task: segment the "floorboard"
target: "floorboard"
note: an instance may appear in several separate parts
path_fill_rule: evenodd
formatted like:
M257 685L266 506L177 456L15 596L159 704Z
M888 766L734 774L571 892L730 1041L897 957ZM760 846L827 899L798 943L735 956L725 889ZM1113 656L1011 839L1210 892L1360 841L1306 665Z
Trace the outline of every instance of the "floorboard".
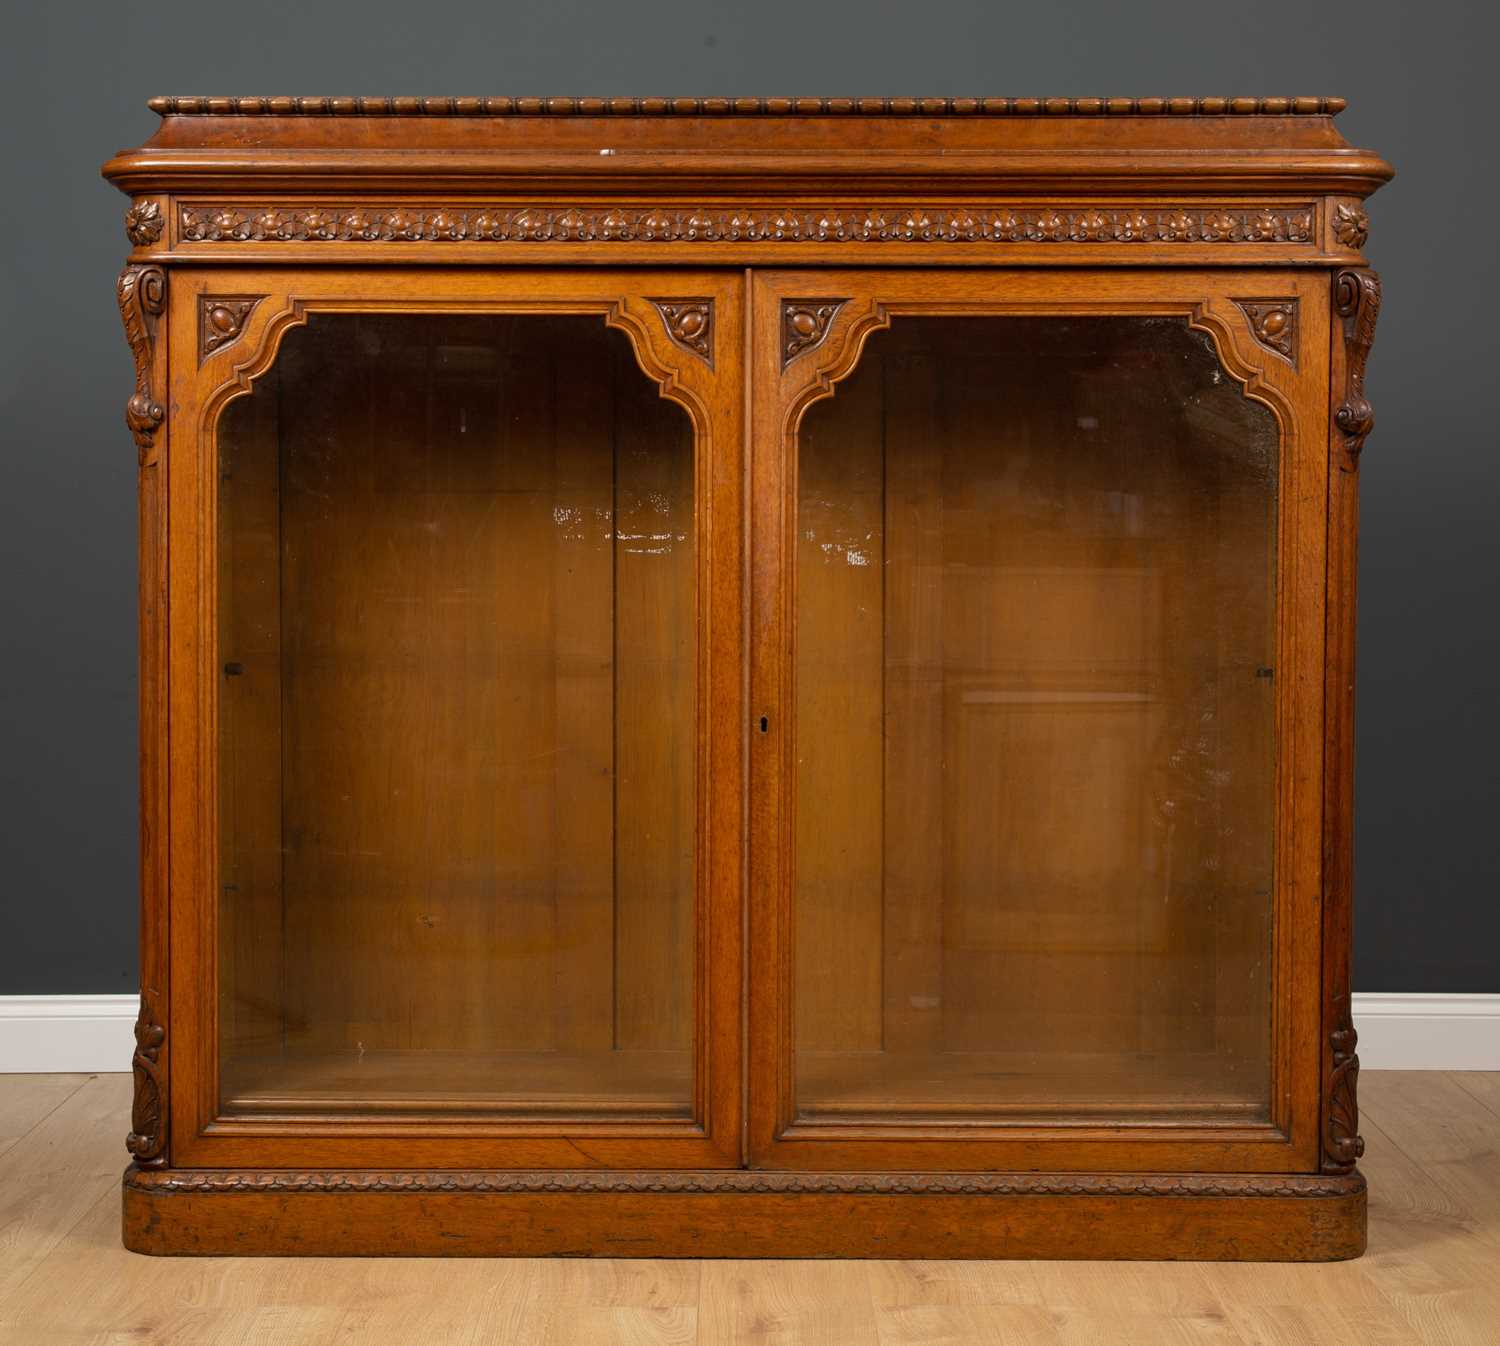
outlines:
M1359 1261L1324 1265L1278 1264L542 1260L156 1259L127 1254L119 1245L119 1177L131 1086L127 1076L0 1076L0 1346L492 1346L727 1346L969 1346L974 1342L1034 1346L1306 1346L1312 1344L1500 1346L1500 1074L1368 1071L1359 1080L1371 1199L1370 1251Z
M0 1076L0 1156L40 1124L69 1097L83 1087L88 1077L73 1075L17 1074Z

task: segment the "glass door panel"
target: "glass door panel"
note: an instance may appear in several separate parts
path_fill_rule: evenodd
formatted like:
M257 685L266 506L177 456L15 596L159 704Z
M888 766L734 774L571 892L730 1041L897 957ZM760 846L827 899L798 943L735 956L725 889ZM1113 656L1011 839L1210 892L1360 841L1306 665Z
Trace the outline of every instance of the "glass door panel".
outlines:
M688 1118L694 1109L697 619L693 423L641 370L628 338L597 314L320 312L286 335L273 366L221 416L218 435L219 1105L225 1116L471 1113L497 1118Z
M792 966L792 1124L1266 1123L1271 1119L1278 427L1274 413L1225 373L1211 339L1179 316L900 316L870 337L851 374L803 416L795 443Z

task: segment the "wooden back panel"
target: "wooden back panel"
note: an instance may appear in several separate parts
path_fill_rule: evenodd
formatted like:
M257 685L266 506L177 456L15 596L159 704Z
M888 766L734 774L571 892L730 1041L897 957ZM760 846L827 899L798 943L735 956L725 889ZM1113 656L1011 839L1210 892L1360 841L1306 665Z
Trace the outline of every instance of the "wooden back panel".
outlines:
M1054 1111L1191 1104L1268 1116L1274 776L1275 417L1223 374L1207 338L1168 318L902 318L873 338L834 398L810 410L799 433L797 546L796 1035L803 1106L809 1110L912 1107L1033 1106ZM1086 1087L1057 1085L1056 1074L1091 1077Z
M640 373L625 338L594 316L317 316L283 343L276 374L228 411L223 427L222 592L255 596L222 609L223 663L243 665L223 703L225 948L265 951L261 964L225 977L226 1040L251 1053L278 1017L283 1049L294 1057L383 1051L607 1053L618 1048L683 1052L680 1102L686 1107L693 985L695 586L692 435L687 416ZM457 1090L463 1081L438 1056L429 1083Z

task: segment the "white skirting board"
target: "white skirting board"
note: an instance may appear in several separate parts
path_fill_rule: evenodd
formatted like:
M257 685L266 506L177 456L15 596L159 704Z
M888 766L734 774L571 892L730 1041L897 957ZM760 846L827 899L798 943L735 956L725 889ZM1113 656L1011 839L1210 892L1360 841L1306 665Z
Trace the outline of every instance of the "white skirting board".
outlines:
M97 1073L129 1070L134 1047L134 1023L139 1007L139 995L114 995L0 996L0 1073Z
M1353 1000L1362 1069L1500 1070L1500 994L1355 993ZM90 996L0 996L0 1073L63 1072L94 1073L128 1070L133 1048L133 1026L139 1002L135 995L94 995Z
M1362 1069L1412 1069L1500 1071L1500 994L1354 993L1353 1016L1359 1037L1357 1049Z

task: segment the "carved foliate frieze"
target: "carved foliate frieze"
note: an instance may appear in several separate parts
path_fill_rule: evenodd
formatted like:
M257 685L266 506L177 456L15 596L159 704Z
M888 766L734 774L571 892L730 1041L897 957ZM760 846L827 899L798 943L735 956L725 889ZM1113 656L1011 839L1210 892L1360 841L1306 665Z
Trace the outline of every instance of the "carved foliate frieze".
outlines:
M652 242L1080 244L1161 243L1200 244L1308 244L1314 239L1313 206L1263 208L1182 206L1121 209L1060 204L1056 206L890 206L788 208L766 203L733 208L623 205L598 207L465 207L184 205L179 212L180 238L187 243L427 242L431 243L540 242Z
M832 322L847 300L815 300L784 300L782 306L782 367L784 368L800 355L819 346L826 338Z
M125 223L128 239L136 246L148 246L158 241L164 230L165 218L159 202L153 199L143 199L133 203L126 213Z
M1248 320L1252 334L1258 342L1296 366L1296 352L1298 307L1296 298L1262 301L1235 301Z
M244 1193L517 1193L784 1194L1042 1196L1177 1198L1263 1197L1272 1199L1344 1197L1365 1190L1360 1175L1100 1174L995 1173L829 1173L749 1170L616 1171L594 1170L280 1171L180 1170L127 1172L126 1183L141 1190L163 1194L215 1192Z
M136 443L141 463L149 463L155 450L155 434L165 418L165 408L154 391L155 341L158 321L164 309L166 280L163 268L150 265L129 265L122 271L117 284L117 297L128 342L132 351L135 367L135 388L126 405L126 420Z
M1340 271L1334 281L1334 305L1336 314L1343 321L1346 358L1344 396L1333 417L1343 437L1344 460L1341 465L1347 471L1356 470L1363 444L1374 424L1374 412L1365 392L1366 363L1373 342L1380 304L1380 281L1375 271L1361 268Z
M231 343L241 335L246 320L260 300L260 296L241 297L204 295L199 298L199 353L200 361Z
M660 314L668 334L675 343L713 365L713 301L708 299L656 300L650 301Z
M166 1034L157 1012L157 992L142 990L140 1007L135 1027L136 1046L132 1059L134 1090L131 1118L131 1131L126 1140L127 1149L139 1164L160 1162L165 1152L167 1137L164 1082L160 1057Z

